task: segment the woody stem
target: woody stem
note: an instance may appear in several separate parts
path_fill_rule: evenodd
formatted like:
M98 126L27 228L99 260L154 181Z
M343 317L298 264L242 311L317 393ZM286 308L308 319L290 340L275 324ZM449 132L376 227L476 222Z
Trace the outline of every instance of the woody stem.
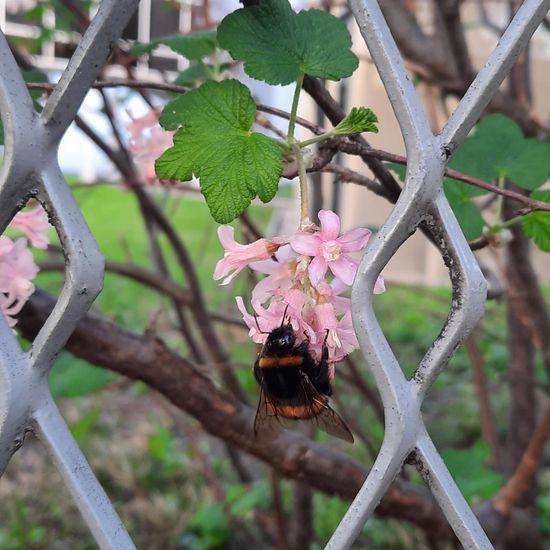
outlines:
M312 224L309 217L308 190L307 183L306 165L299 146L294 146L293 149L298 165L298 172L300 188L299 192L300 200L300 231L305 229Z

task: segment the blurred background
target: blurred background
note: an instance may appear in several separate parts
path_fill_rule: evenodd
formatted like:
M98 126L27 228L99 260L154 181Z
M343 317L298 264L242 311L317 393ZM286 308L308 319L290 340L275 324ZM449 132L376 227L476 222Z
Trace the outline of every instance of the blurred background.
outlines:
M225 77L241 78L251 89L257 103L289 111L294 87L270 87L246 77L239 65L218 49L198 65L163 44L140 56L131 47L170 35L213 29L238 3L219 0L143 0L100 78L116 84L91 90L75 122L64 137L58 160L107 262L105 285L92 314L150 341L158 336L173 353L194 365L188 388L196 388L193 376L210 378L215 384L197 408L185 405L193 396L182 396L180 405L155 385L147 373L124 377L118 364L103 364L83 344L61 354L50 376L51 390L74 434L139 549L322 548L340 521L383 440L383 410L368 367L358 351L336 367L334 405L357 437L353 446L319 433L313 436L320 449L328 446L339 458L317 477L331 479L341 460L355 477L339 488L294 472L285 464L272 464L253 443L237 444L228 418L227 432L212 433L207 398L230 393L254 407L258 392L251 368L258 352L238 314L233 296L247 296L256 279L245 271L228 287L219 287L211 275L223 251L197 182L160 183L151 171L153 161L171 144L171 137L157 125L158 114L177 89L157 90L157 85L196 86L206 78L195 67L207 64ZM544 451L550 385L549 257L543 246L535 246L515 224L510 239L488 238L482 227L491 227L498 211L496 194L462 198L481 218L460 217L461 224L482 224L468 235L490 285L486 316L451 361L432 388L423 410L428 429L467 501L480 512L484 504L498 502L507 481L518 474L523 483L499 518L506 526L493 535L500 548L550 548L550 456ZM521 3L514 0L397 0L380 2L434 132L440 131L477 70L481 67ZM96 546L43 447L29 434L24 448L15 455L0 483L0 549L90 549ZM387 291L375 299L378 319L408 378L443 327L452 299L448 273L438 248L420 230L405 243L384 271ZM27 79L39 106L60 75L97 8L97 1L51 0L0 0L0 24ZM405 466L393 496L367 524L353 548L386 549L442 549L459 547L414 467ZM507 117L527 140L547 143L550 137L550 22L545 20L487 112ZM393 207L390 193L375 193L363 182L381 180L364 159L338 152L327 168L311 174L312 215L326 207L340 214L345 229L361 226L377 231ZM381 81L345 2L293 3L294 8L328 9L348 24L361 66L351 78L325 86L344 113L354 106L369 106L378 116L380 133L366 136L373 148L404 156L403 139ZM299 214L295 180L282 180L277 198L267 206L257 202L234 224L239 242L294 232ZM52 227L47 251L33 250L40 272L34 282L41 291L59 295L65 266L58 238ZM319 127L332 127L320 98L303 93L298 114ZM150 218L151 208L156 208L177 234L192 264L192 273L183 268L173 238ZM31 317L36 314L32 296L16 328L25 348L32 339ZM285 119L263 112L257 119L258 128L271 133L287 129ZM458 171L483 179L480 159L462 160ZM526 475L521 466L526 456L537 460L536 471ZM386 164L387 173L402 185L403 170ZM520 206L511 200L502 207L511 219ZM214 343L203 328L205 317L218 335ZM535 457L529 453L534 440L541 448ZM300 127L299 138L312 135ZM517 190L514 180L503 184Z

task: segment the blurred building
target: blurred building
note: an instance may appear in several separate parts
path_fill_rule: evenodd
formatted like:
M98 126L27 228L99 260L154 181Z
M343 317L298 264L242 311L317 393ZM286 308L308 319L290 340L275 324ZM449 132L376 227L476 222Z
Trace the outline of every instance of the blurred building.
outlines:
M356 106L369 106L378 115L380 132L365 136L373 147L395 153L406 154L400 130L381 81L355 24L350 22L353 38L354 48L362 61L358 70L347 82L328 85L334 96L341 100L346 109ZM449 285L448 274L438 251L422 234L414 234L401 248L383 272L390 281L428 285ZM342 184L338 193L332 175L324 174L323 192L325 207L337 206L343 216L345 228L361 225L380 226L388 216L391 206L388 201L363 188L353 184ZM542 120L548 120L550 109L550 31L540 28L535 34L531 44L534 106L534 113ZM475 67L480 68L496 44L498 37L494 32L480 25L476 2L465 1L464 6L464 19L467 39ZM443 112L433 89L426 85L418 84L416 88L421 97L433 129L438 132L446 121L449 114ZM550 284L550 254L542 252L533 246L537 271L542 284ZM492 19L504 27L507 20L507 6L502 2L485 2ZM346 157L347 166L365 175L371 174L360 158ZM498 256L494 251L484 250L479 253L480 259L490 267L497 268ZM310 105L307 118L315 121L316 109ZM454 107L455 102L446 104L450 113ZM430 4L421 1L416 3L421 8Z

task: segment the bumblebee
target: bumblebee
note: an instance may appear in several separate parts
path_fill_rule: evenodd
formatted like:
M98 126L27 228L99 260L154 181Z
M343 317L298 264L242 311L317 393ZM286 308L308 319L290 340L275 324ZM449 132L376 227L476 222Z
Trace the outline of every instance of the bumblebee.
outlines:
M257 438L260 432L277 430L280 426L289 428L289 421L302 420L313 421L319 429L351 443L354 441L352 433L341 418L329 405L329 397L332 393L329 374L328 351L325 340L320 361L314 359L309 350L309 342L307 338L297 345L295 332L289 321L286 325L283 318L282 325L270 331L254 366L254 375L260 387L260 398L254 424L254 431Z

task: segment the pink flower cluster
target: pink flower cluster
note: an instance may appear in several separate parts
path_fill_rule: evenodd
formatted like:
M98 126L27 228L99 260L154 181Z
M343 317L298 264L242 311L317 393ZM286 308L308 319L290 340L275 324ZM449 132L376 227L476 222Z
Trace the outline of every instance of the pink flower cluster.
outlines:
M236 298L237 304L249 329L249 334L256 343L264 343L268 333L280 325L286 312L285 322L291 323L299 342L307 338L310 344L309 348L315 359L320 359L325 339L331 364L338 362L359 346L352 326L350 306L350 299L341 294L352 285L357 269L357 261L348 254L363 251L372 233L367 229L357 228L340 236L340 220L337 214L327 209L319 212L320 227L313 231L300 231L287 238L261 239L248 245L238 244L233 237L233 228L222 225L217 232L226 252L216 266L213 279L223 279L221 284L227 284L246 266L267 276L253 288L251 302L256 315L250 315L241 296ZM379 278L374 291L379 294L385 290L383 279Z
M159 124L159 112L152 110L143 116L138 118L132 118L128 128L130 134L129 151L132 153L135 163L145 179L150 184L154 184L159 182L155 172L155 160L162 155L164 151L173 145L173 132L169 132L162 129Z
M14 326L17 322L14 316L18 314L29 297L33 293L35 288L32 282L39 270L28 247L27 241L24 237L13 240L5 236L0 236L0 308L10 326ZM49 243L47 233L49 225L45 211L40 206L28 211L17 213L9 225L9 227L22 231L35 247L45 249Z

